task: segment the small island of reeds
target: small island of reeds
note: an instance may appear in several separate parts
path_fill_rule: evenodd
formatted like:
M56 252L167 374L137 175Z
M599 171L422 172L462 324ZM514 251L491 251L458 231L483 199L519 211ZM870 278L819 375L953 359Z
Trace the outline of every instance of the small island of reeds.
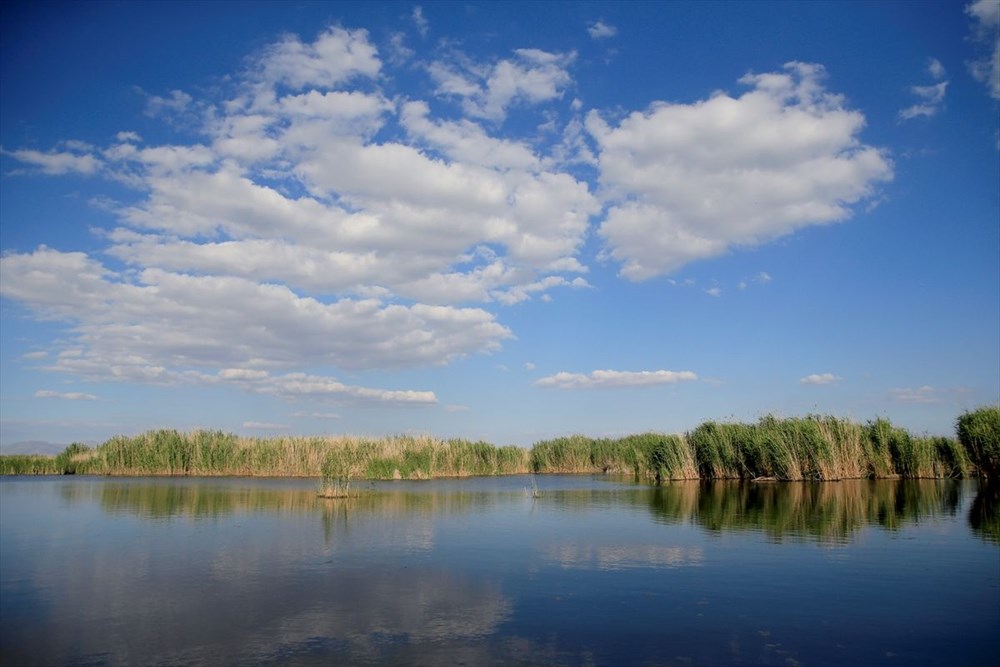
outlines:
M323 480L321 494L331 497L349 495L351 480L421 479L537 473L621 473L659 482L690 479L732 479L766 481L825 481L862 478L940 478L978 475L995 479L1000 473L1000 405L965 412L956 421L956 437L916 436L882 418L862 423L836 417L815 415L785 418L766 416L753 423L706 421L685 434L642 433L618 438L594 438L578 435L541 441L529 448L424 436L395 436L372 438L347 436L251 438L218 431L151 431L134 436L116 436L94 448L74 443L56 456L9 455L0 457L0 474L82 474L136 476L231 476L318 477Z

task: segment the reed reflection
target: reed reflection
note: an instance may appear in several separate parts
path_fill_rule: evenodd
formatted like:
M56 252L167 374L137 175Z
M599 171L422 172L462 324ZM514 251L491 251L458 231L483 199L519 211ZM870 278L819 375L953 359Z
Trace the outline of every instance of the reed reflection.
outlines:
M972 531L986 541L1000 544L1000 480L990 480L989 483L982 484L970 508L968 519Z
M692 521L712 533L736 530L763 531L774 540L814 540L821 543L843 543L849 541L862 527L875 525L888 530L895 530L924 518L956 514L961 500L961 483L948 480L853 480L832 483L773 483L705 482L693 484L666 485L657 489L651 496L651 509L658 520L670 523Z
M610 507L647 506L658 523L698 525L710 533L738 530L761 530L777 541L788 539L835 543L848 541L863 527L876 526L893 531L924 518L956 514L962 499L962 483L954 480L856 480L820 483L676 482L654 487L642 485L616 485L611 488L557 489L532 498L519 491L455 491L432 481L401 488L371 486L348 499L321 499L310 485L276 488L258 484L220 485L189 480L179 483L107 483L82 486L65 485L59 490L64 501L75 502L95 494L102 508L111 513L127 513L147 520L174 517L214 518L240 513L319 514L327 545L354 523L375 519L431 525L436 518L498 511L552 509L577 513L601 511ZM999 541L1000 485L989 485L979 492L968 519L973 529L990 541Z

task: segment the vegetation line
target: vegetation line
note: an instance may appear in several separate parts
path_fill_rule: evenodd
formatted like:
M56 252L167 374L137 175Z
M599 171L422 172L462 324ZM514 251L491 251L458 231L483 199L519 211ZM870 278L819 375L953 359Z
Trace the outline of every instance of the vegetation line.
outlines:
M799 480L832 480L856 478L927 478L960 477L976 474L996 479L1000 472L1000 405L964 413L956 421L957 438L915 436L882 418L862 424L834 417L813 415L799 418L764 417L754 424L707 421L684 435L645 433L613 439L573 436L537 442L529 449L456 439L445 440L424 436L246 438L218 431L197 431L185 434L170 430L151 431L133 437L117 436L92 449L75 443L55 457L14 455L0 457L0 474L62 474L322 477L322 494L330 497L349 496L351 479L415 479L536 473L624 473L661 482L688 479Z

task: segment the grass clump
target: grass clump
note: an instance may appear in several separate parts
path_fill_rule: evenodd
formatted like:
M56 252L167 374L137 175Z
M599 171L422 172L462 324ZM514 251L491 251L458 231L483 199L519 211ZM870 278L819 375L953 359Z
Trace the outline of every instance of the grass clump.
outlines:
M655 433L643 433L615 439L606 438L594 439L579 435L543 441L535 444L531 451L531 468L533 472L546 473L619 473L664 480L696 479L698 475L693 454L685 438L681 436Z
M992 406L966 412L957 419L956 426L959 441L964 448L970 461L978 470L981 476L996 480L1000 477L1000 406Z
M911 478L962 477L968 466L968 459L954 441L944 438L915 437L884 419L877 419L864 426L830 416L811 415L804 418L763 417L755 424L705 422L688 435L700 476L709 479L836 480L840 479L906 477Z
M38 475L63 474L57 466L54 457L38 455L5 455L0 457L0 475Z

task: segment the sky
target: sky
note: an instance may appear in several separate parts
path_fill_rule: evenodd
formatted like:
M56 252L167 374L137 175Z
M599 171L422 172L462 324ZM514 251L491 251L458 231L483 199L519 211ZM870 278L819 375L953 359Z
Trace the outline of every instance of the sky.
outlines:
M1000 1L968 2L701 2L613 3L7 2L0 9L0 446L9 453L164 428L215 429L251 436L428 434L522 445L574 432L600 437L648 431L684 432L705 421L826 413L862 422L883 416L917 434L952 435L959 414L1000 400Z

